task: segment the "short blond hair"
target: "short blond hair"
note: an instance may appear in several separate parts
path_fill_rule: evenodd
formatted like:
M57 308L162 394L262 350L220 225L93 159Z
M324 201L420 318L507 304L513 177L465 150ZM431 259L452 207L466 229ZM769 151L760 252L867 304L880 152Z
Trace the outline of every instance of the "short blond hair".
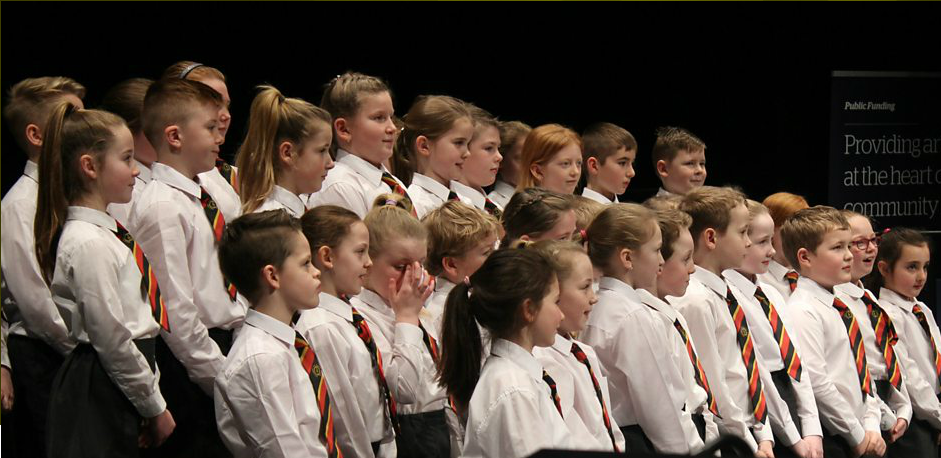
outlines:
M81 99L85 98L86 88L72 78L61 76L47 77L27 78L15 84L8 90L7 95L8 102L3 112L3 116L10 125L17 143L24 150L28 149L25 131L27 125L34 124L43 129L56 104L63 96L71 94Z
M679 152L684 150L692 152L706 149L706 144L699 138L686 129L678 127L667 126L658 128L656 132L657 137L654 144L651 155L653 165L655 169L658 161L662 160L666 162L670 162L676 157Z
M603 269L607 269L612 256L624 247L636 251L640 246L649 241L654 234L656 222L655 215L652 210L638 204L628 203L616 203L607 206L594 220L586 231L589 257L594 265Z
M605 209L606 205L589 198L578 195L573 197L573 208L576 218L576 230L583 230L587 228L598 214Z
M828 232L836 230L849 230L849 224L845 216L837 209L827 206L816 206L798 211L785 221L781 228L781 241L785 257L794 269L800 270L797 255L798 250L802 248L815 252Z
M686 213L674 208L655 209L657 221L661 230L662 239L661 253L665 261L669 259L673 256L673 244L679 239L680 235L683 230L688 230L692 223L692 218Z
M779 192L767 196L762 203L767 207L776 227L781 227L786 219L798 211L810 207L805 198L799 195L786 192Z
M387 250L391 241L403 238L427 241L427 230L410 212L411 208L407 201L398 194L391 193L378 196L374 202L374 206L367 214L363 220L367 227L369 234L369 255L374 258Z
M745 200L746 207L749 213L749 220L751 220L758 216L762 214L770 214L768 208L763 204L754 200L750 199Z
M731 219L731 210L740 205L744 205L746 200L744 194L734 188L724 187L702 186L691 191L682 198L678 209L687 213L693 219L689 230L695 242L707 228L711 228L722 234L727 230Z
M425 268L433 275L440 275L442 271L442 260L446 257L460 257L466 254L484 239L499 234L499 224L495 218L488 214L458 201L448 201L443 205L427 214L422 221L428 233L428 253L425 263Z
M197 81L187 80L176 78L165 78L151 84L145 96L141 116L141 122L143 131L148 140L156 149L164 144L163 132L166 127L172 125L180 125L186 122L198 107L210 105L220 108L224 103L221 95L209 86Z
M544 240L536 242L530 242L526 244L526 249L530 249L535 250L543 254L555 271L559 281L561 282L567 279L572 275L574 268L573 257L578 255L585 256L586 254L582 246L572 241L550 240Z

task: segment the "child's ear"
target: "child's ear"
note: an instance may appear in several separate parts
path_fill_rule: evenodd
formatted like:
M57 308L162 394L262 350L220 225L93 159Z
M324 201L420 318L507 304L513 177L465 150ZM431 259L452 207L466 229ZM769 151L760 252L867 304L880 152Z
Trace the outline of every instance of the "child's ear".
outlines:
M98 176L98 165L96 160L91 155L85 154L79 157L79 166L82 173L84 175L91 179L96 179Z
M279 289L280 285L280 276L278 270L274 266L269 264L263 267L261 271L262 278L263 284L271 290L275 290Z
M182 139L181 130L178 125L170 125L164 128L164 136L167 142L171 148L176 149L180 149L182 146Z
M454 257L446 256L448 257L443 257L441 262L444 273L449 275L452 277L457 277L457 268Z
M42 134L39 127L35 124L28 124L25 128L25 137L28 143L36 147L41 147L43 143L42 138Z
M811 266L812 262L810 258L811 252L804 247L798 249L796 256L798 262L800 266L801 271L806 271L807 268Z
M880 260L879 262L878 260L877 267L879 272L882 276L883 278L887 278L890 274L888 263L884 260Z
M702 233L701 237L705 247L710 251L714 250L717 245L718 232L713 228L706 228Z
M333 125L334 129L336 133L337 139L346 142L350 142L352 135L348 127L347 119L340 117L334 120Z
M544 179L544 175L539 164L534 163L530 165L530 172L535 179L540 182Z
M281 163L285 165L292 165L294 160L293 154L294 152L294 148L293 144L289 141L283 141L278 147L278 158Z
M535 322L537 313L534 309L534 302L528 298L524 300L522 306L522 310L521 310L524 321L527 324Z
M333 269L334 263L332 258L333 253L330 247L325 245L320 247L316 252L316 261L324 268L320 270L329 269Z
M658 175L662 178L667 178L669 174L667 170L667 165L666 161L662 160L658 160L656 164L656 170Z
M423 135L419 135L415 141L416 152L421 155L427 157L431 155L430 148L430 141L427 137Z
M633 269L632 262L632 251L628 248L622 248L618 253L618 261L625 270L629 271Z
M598 173L602 164L600 162L596 157L592 156L587 159L586 163L586 168L590 175L594 175Z

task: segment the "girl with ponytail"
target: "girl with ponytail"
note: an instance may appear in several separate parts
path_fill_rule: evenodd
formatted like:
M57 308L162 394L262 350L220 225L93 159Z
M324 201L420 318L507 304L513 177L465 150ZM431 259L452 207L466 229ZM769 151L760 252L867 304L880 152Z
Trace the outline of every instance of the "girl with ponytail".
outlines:
M138 170L133 162L134 141L129 129L119 117L101 110L79 110L67 101L56 106L49 120L39 163L39 190L35 229L36 256L60 314L68 320L69 333L79 343L62 365L52 386L46 435L49 457L138 456L138 447L159 446L176 427L158 386L154 358L154 337L169 326L159 288L144 254L126 229L105 212L108 204L129 202Z
M239 151L237 162L240 177L239 186L243 213L249 213L284 208L294 217L299 218L304 212L308 195L320 190L323 181L334 164L329 152L332 138L331 118L327 112L301 99L285 97L273 86L259 86L260 91L252 103L246 137Z

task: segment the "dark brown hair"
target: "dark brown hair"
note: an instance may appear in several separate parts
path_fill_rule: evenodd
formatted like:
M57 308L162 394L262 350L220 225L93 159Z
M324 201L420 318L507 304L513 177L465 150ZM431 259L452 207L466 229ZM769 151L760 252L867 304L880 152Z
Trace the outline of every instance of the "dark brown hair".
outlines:
M219 264L223 274L253 305L260 299L263 291L261 283L261 271L265 266L270 265L280 268L291 254L292 242L291 233L301 233L301 222L282 209L254 213L246 214L227 223L218 247Z

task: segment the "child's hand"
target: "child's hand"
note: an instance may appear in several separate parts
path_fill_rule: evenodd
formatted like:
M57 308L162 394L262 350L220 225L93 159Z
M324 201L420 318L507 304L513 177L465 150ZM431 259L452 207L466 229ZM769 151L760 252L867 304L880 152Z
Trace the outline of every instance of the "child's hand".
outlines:
M169 410L164 410L164 412L155 417L151 418L145 419L142 425L141 435L139 437L139 447L143 448L158 447L168 438L175 428L176 424Z
M813 436L807 436L803 438L804 443L808 446L808 458L824 458L822 443L822 436L811 435Z
M865 435L870 436L867 449L864 453L864 455L880 457L884 455L886 450L886 443L882 437L881 432L867 431Z
M0 400L0 405L5 413L13 408L14 400L14 390L12 382L12 376L9 369L6 366L0 367L0 394L2 394L2 400Z
M773 447L773 443L770 441L762 441L758 443L758 450L756 453L756 458L774 458Z
M872 438L872 436L868 430L865 434L863 439L860 443L853 447L853 457L858 458L862 456L866 453L870 446L870 442Z
M800 458L810 458L810 451L807 443L802 439L794 443L791 447L792 451Z
M889 433L888 443L893 443L899 439L906 431L908 426L908 422L900 417L894 426L888 431Z
M389 280L390 304L396 316L396 322L420 325L419 315L427 299L433 291L434 277L427 274L418 262L414 262L407 267L400 283L393 278Z

